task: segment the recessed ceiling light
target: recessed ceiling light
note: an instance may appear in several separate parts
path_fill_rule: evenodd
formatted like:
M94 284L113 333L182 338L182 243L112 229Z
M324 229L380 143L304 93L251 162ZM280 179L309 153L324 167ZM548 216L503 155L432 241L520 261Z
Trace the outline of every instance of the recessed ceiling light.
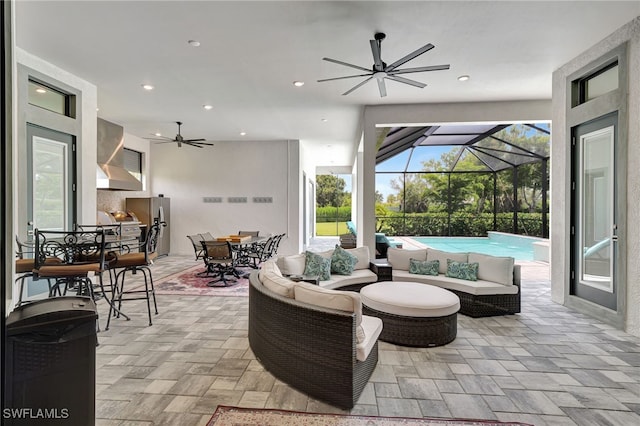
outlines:
M210 110L214 107L211 105L207 104L202 106L204 107L203 108L206 110Z
M298 87L302 87L305 83L302 81L295 81L293 82L294 86Z
M96 107L96 111L99 111L101 109L97 108Z
M143 89L144 89L149 91L154 89L154 86L149 84L144 84L142 85Z
M199 41L193 40L189 40L188 43L191 46L195 47L199 47L201 43Z
M40 87L36 89L36 92L42 94L46 93L47 91L43 88Z
M162 134L158 132L154 134L154 135L158 137L162 136Z
M245 136L246 134L246 132L242 131L244 132L240 132L241 137L242 136Z
M458 77L458 80L461 81L467 81L471 78L470 77L469 75L462 75Z
M322 118L321 120L322 122L326 122L329 120L325 118Z

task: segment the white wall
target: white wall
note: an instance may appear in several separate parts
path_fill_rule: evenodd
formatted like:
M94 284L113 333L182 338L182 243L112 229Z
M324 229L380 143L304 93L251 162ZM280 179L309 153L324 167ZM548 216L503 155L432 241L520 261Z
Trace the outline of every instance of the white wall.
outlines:
M209 232L215 236L234 234L241 230L258 230L263 234L287 233L280 246L279 254L290 254L300 252L302 245L302 221L301 195L302 169L300 165L301 150L298 141L250 141L228 142L215 142L215 146L200 149L187 146L179 148L174 144L151 144L152 158L150 176L150 195L155 196L161 193L171 199L171 254L193 254L193 248L186 236L194 233ZM273 203L253 203L252 197L273 197ZM203 203L203 197L223 197L223 203ZM228 203L228 197L248 197L248 203Z
M427 104L397 105L366 106L364 116L364 148L361 171L361 179L357 179L362 203L358 210L363 212L357 221L358 239L358 245L363 244L369 246L371 252L375 254L375 167L376 145L376 125L391 125L404 126L432 124L478 122L500 123L549 121L551 117L551 100L530 100L521 101Z

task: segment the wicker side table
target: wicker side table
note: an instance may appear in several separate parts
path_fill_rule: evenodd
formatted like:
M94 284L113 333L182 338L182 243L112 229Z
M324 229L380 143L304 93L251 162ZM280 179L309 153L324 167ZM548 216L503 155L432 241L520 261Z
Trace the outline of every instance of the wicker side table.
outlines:
M370 262L370 270L377 274L377 282L384 281L392 281L392 265L385 260L376 260Z

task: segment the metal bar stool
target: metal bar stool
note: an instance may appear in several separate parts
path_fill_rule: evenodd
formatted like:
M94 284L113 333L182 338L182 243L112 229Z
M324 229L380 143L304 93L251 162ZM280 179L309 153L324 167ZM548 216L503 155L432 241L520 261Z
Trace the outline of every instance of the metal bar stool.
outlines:
M121 254L116 254L115 261L110 264L110 267L116 270L121 269L116 273L115 286L115 293L113 299L113 305L117 304L117 308L114 306L111 307L106 327L108 329L112 316L119 316L119 312L123 301L132 300L146 300L149 321L149 325L152 326L151 301L153 297L153 303L156 316L158 312L152 274L149 266L153 265L153 260L157 258L157 249L159 228L160 224L156 223L147 232L145 240L141 244L138 252ZM133 273L142 272L144 279L144 289L125 289L125 279L128 272Z

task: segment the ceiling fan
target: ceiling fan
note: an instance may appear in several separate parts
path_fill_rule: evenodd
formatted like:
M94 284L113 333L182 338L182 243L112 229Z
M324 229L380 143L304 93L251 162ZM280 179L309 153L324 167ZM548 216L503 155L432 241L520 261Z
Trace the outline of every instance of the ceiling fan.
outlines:
M157 136L152 138L144 138L154 141L157 143L167 143L174 142L178 144L178 147L182 147L182 144L184 144L200 148L204 146L212 146L215 144L204 142L207 140L202 138L194 139L185 139L181 134L181 128L182 122L176 120L176 124L178 125L178 132L176 136L172 139L168 137L161 136Z
M325 57L323 60L346 66L367 72L366 74L362 74L317 80L321 82L360 77L368 77L341 95L347 95L362 86L369 81L375 78L377 80L380 96L384 98L387 94L384 80L387 79L417 87L424 88L426 84L400 76L400 74L405 74L429 71L446 70L450 68L450 64L398 69L398 67L436 47L432 44L428 44L410 53L393 63L389 65L382 61L381 56L381 44L386 36L384 33L376 33L374 37L376 39L370 41L371 50L373 55L374 63L371 69Z

